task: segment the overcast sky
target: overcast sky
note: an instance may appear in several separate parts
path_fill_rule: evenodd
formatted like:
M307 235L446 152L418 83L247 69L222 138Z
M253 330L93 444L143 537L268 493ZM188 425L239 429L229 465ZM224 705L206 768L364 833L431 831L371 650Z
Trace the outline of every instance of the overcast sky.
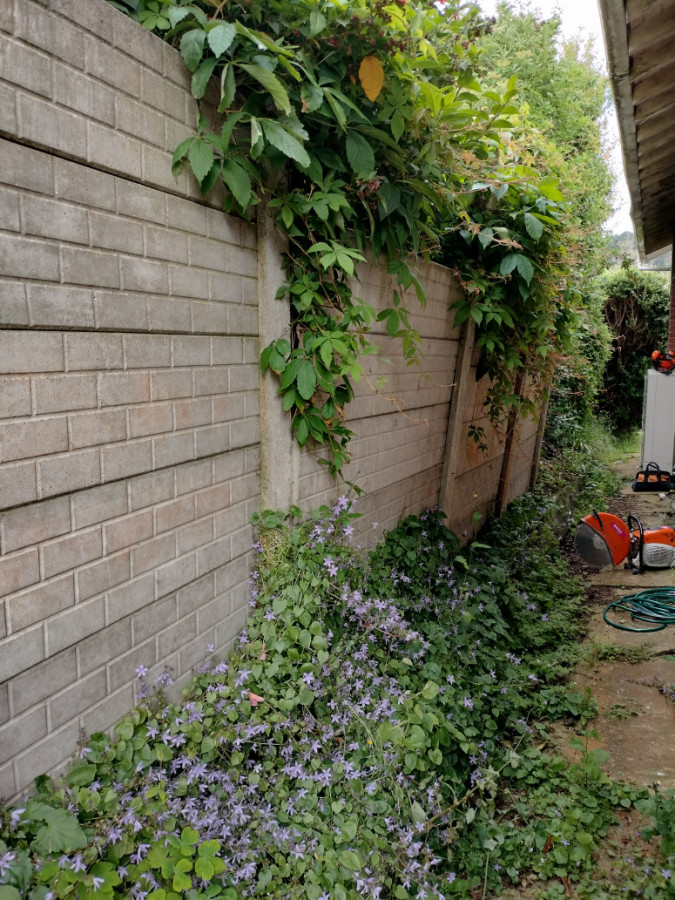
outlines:
M561 30L565 38L593 39L598 65L606 74L605 51L599 10L596 0L531 0L522 4L540 12L545 16L558 15L561 19ZM633 226L630 217L630 206L623 168L616 116L610 115L607 122L607 139L609 146L611 167L616 177L616 183L614 200L615 214L607 221L607 228L613 232L633 231ZM486 14L495 15L497 0L475 0Z

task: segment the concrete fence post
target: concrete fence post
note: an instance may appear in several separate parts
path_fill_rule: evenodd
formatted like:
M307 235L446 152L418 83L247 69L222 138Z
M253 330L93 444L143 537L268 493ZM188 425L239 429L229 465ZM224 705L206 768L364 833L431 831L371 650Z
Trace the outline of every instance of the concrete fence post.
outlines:
M471 365L475 335L475 324L473 319L469 318L463 328L457 357L453 388L451 398L445 451L439 498L439 505L450 519L451 514L458 490L458 477L461 464L466 458L466 434L463 427L465 407L469 396Z
M298 500L299 448L291 433L289 414L284 411L277 393L278 384L274 376L268 372L260 375L260 437L261 459L260 484L262 509L287 509ZM283 338L290 338L290 304L288 298L277 299L276 294L285 277L282 261L287 241L278 230L266 205L261 205L258 209L258 299L260 351L273 341Z

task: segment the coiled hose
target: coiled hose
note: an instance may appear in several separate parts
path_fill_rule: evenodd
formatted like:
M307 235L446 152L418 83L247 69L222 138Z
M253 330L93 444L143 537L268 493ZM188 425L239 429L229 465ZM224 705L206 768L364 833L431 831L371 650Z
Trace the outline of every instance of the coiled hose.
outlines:
M633 594L624 596L609 604L603 612L603 618L606 623L618 629L630 632L653 632L663 630L668 624L675 624L675 588L662 587L662 588L647 589ZM653 627L630 627L610 620L607 615L612 611L629 612L632 619L653 625Z

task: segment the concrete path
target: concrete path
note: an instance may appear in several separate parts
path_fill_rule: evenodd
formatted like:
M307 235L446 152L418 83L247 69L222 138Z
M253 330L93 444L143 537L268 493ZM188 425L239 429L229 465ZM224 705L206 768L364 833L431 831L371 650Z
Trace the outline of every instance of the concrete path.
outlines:
M660 691L659 685L675 686L675 624L657 632L638 634L620 630L609 625L603 619L603 610L616 597L655 587L675 587L675 569L651 569L640 575L633 575L630 570L619 567L600 571L588 569L586 575L589 585L587 596L591 611L586 643L601 659L579 665L573 680L582 688L589 685L600 706L600 715L591 724L600 734L602 748L611 753L607 770L614 778L648 786L659 785L662 789L675 787L675 702ZM615 467L625 481L619 495L607 507L625 520L628 513L638 517L646 528L667 524L675 526L675 494L659 497L658 493L635 493L630 488L637 465L635 459ZM628 626L637 626L627 614L616 620ZM626 657L644 659L636 663L627 662Z

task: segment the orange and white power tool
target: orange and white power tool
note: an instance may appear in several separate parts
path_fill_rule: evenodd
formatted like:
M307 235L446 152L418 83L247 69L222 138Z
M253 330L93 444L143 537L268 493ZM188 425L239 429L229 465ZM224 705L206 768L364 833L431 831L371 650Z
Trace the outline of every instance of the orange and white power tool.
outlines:
M604 512L599 513L594 510L591 514L583 518L578 527L575 537L575 548L580 557L591 566L601 568L608 566L616 566L625 561L625 567L632 569L634 574L639 574L646 568L667 568L675 566L675 529L667 525L645 530L641 522L637 517L629 515L626 523L616 515Z

